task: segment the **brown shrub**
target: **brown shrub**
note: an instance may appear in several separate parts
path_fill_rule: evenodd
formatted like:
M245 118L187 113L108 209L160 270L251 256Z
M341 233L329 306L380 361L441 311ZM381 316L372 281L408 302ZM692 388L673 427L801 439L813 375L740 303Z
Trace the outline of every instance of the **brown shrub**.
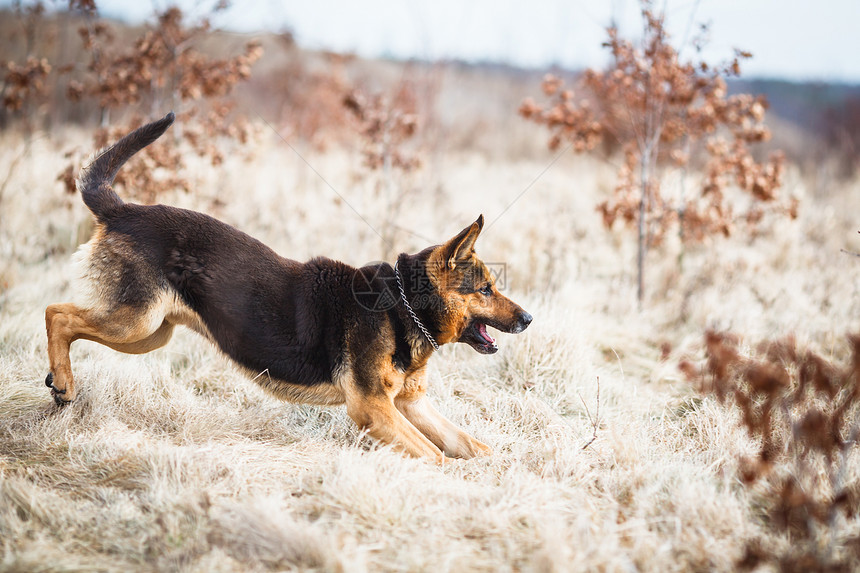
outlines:
M765 208L796 217L797 202L781 201L776 191L780 187L784 171L783 156L778 152L762 163L755 161L748 146L768 140L771 134L763 122L767 104L763 97L744 94L728 96L725 78L740 75L740 62L751 54L737 50L731 62L715 67L704 62L682 61L665 30L665 16L654 11L649 0L641 0L644 34L638 44L620 37L617 28L609 28L606 46L612 53L612 62L606 70L587 69L577 90L566 87L565 82L550 73L543 79L542 90L549 103L543 105L528 97L518 109L522 117L547 127L550 131L549 148L555 151L565 144L576 152L596 151L601 144L606 149L620 151L622 159L612 197L596 206L608 228L618 221L639 228L639 301L643 295L644 257L649 247L660 244L667 233L676 227L682 242L701 241L713 234L730 235L737 220L743 220L752 229L761 221ZM668 167L685 170L690 163L694 146L703 145L708 158L698 192L689 192L683 185L678 196L667 196L661 189L662 174ZM736 205L729 204L725 191L730 184L748 193L753 200L746 212L736 212Z
M849 336L851 355L844 365L834 364L811 350L799 347L793 337L759 344L755 357L745 355L736 337L709 331L705 336L706 362L700 370L687 361L680 366L691 380L701 383L703 390L714 393L719 400L740 409L742 427L760 444L756 458L740 460L740 481L754 491L766 512L766 525L773 530L791 536L792 542L786 550L780 551L758 539L750 540L738 567L749 570L768 562L782 570L831 571L849 570L860 565L840 529L843 520L855 515L859 500L860 482L846 480L849 455L860 433L860 336Z

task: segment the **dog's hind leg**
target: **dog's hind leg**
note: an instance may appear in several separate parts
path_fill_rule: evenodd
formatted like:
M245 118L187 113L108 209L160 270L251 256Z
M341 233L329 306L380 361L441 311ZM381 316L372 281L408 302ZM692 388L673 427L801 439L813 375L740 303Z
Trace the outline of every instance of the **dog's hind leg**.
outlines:
M171 337L174 326L165 320L162 313L156 307L143 312L129 307L122 307L106 316L95 311L81 308L73 304L53 304L46 309L46 322L50 371L46 379L46 385L51 388L55 400L59 404L73 401L77 393L72 373L69 352L71 343L80 339L95 341L122 352L131 353L144 353L165 345Z
M394 404L403 415L432 442L448 456L467 459L480 455L488 455L493 452L488 446L469 435L437 411L425 395L424 373L422 369L408 378L394 400Z

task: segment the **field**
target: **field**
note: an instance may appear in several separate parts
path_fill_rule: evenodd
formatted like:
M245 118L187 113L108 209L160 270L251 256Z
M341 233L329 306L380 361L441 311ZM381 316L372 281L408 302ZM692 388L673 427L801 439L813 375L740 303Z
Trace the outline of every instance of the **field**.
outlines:
M55 179L68 163L64 150L91 146L91 129L70 125L29 136L13 129L0 133L0 177L8 173L0 199L0 571L733 571L753 540L777 555L790 554L797 533L775 527L763 508L767 485L748 487L739 477L742 456L755 454L758 444L741 428L739 410L719 401L697 380L688 380L677 367L682 360L703 363L706 330L734 332L750 353L758 341L790 336L838 363L849 361L848 333L859 331L858 259L840 250L860 251L857 181L831 177L824 163L814 174L789 164L784 191L800 200L799 218L769 220L752 238L742 232L683 249L672 238L649 255L644 309L636 305L636 244L629 228L605 229L595 207L614 186L614 166L570 153L555 161L545 147L545 134L515 116L522 93L499 92L496 76L454 69L442 71L440 104L451 142L426 154L422 168L400 179L404 192L393 226L386 221L394 206L362 168L360 155L348 146L288 145L260 121L257 137L218 166L190 156L185 174L193 191L162 193L159 202L205 211L261 239L284 256L300 260L321 254L357 265L441 243L483 213L488 223L476 246L481 258L505 266L505 292L536 318L525 334L499 336L499 353L481 356L464 345L444 347L430 362L430 395L441 411L495 451L492 456L437 465L403 457L363 436L343 409L282 403L265 394L203 339L188 331L178 332L166 348L133 357L82 340L71 347L80 396L72 406L57 408L43 382L47 369L44 308L73 298L72 254L93 228L89 211ZM855 512L830 523L821 535L833 557L856 566L860 521ZM478 107L510 115L505 120L465 123ZM850 448L844 484L860 481L858 452ZM454 105L480 86L485 102ZM384 244L376 232L388 224L393 245Z

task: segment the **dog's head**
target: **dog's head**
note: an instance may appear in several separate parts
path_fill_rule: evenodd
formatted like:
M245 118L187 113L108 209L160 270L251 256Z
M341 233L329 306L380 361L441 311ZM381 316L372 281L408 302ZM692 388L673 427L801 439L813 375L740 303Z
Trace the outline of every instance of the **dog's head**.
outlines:
M500 293L496 285L496 277L476 255L474 246L483 226L483 214L477 220L444 244L430 249L425 263L427 276L438 299L438 312L434 313L435 325L439 332L438 343L461 342L468 344L480 353L489 354L496 352L498 348L494 340L487 331L488 326L507 333L520 333L532 322L532 316L511 300Z

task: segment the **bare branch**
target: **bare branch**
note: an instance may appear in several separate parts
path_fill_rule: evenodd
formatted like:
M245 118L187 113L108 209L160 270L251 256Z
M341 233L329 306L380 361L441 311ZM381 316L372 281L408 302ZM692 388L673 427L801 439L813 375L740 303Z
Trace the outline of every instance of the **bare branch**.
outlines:
M582 446L581 450L587 449L597 438L597 432L600 422L600 388L599 377L597 377L596 404L595 416L593 419L588 407L581 395L578 393L580 399L585 409L588 418L592 426L592 435L586 443Z

